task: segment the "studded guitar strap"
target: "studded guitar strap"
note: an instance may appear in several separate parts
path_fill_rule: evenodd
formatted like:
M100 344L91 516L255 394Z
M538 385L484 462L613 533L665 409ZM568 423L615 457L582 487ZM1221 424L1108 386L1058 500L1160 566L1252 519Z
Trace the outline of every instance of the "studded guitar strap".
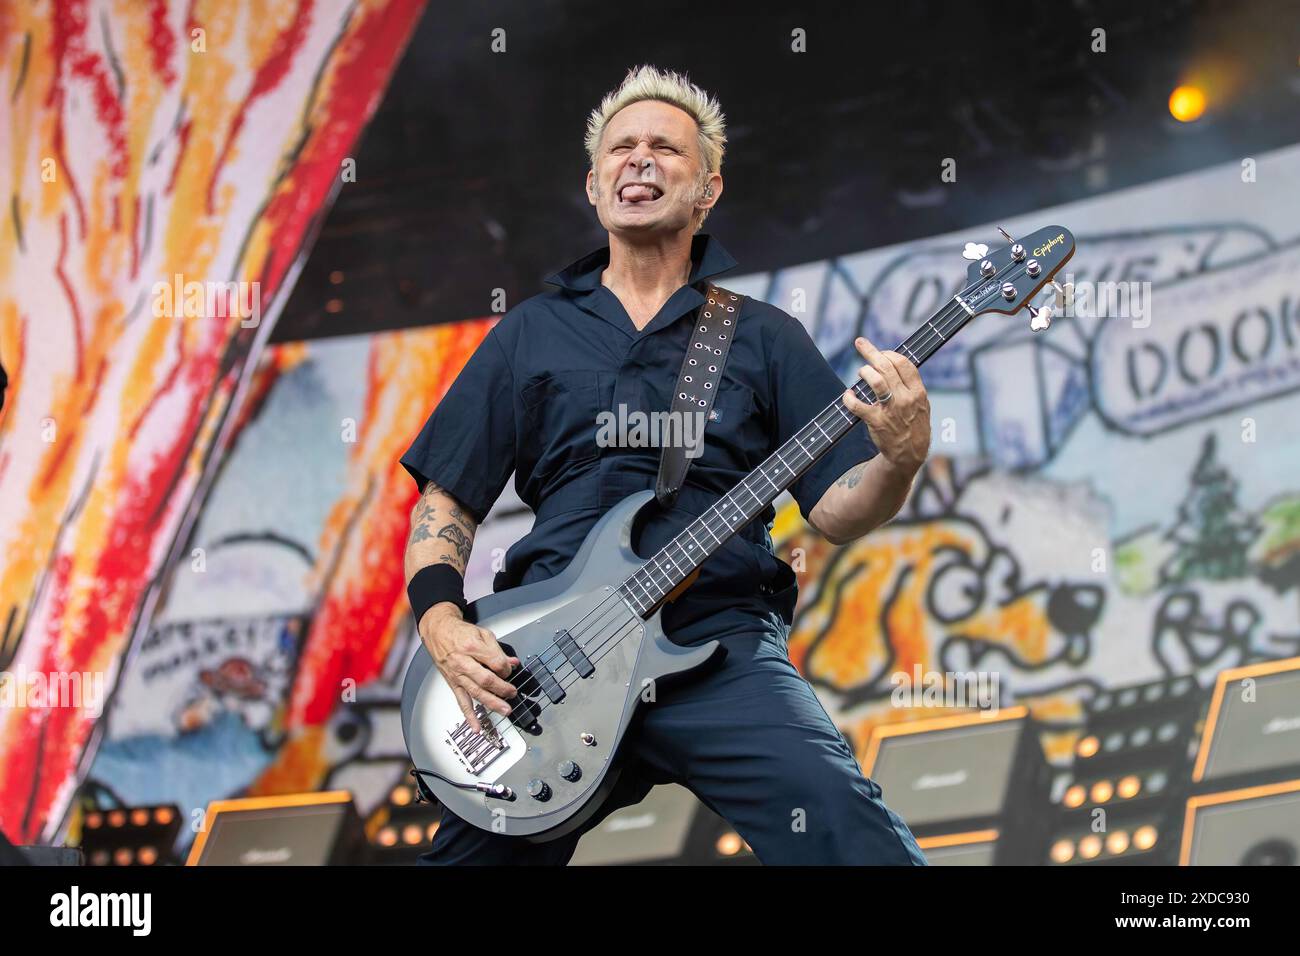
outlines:
M704 302L697 313L695 327L682 364L672 402L670 421L676 425L673 439L665 442L656 483L656 497L662 507L671 508L683 484L692 458L697 457L704 441L704 431L710 417L740 313L744 297L708 282Z

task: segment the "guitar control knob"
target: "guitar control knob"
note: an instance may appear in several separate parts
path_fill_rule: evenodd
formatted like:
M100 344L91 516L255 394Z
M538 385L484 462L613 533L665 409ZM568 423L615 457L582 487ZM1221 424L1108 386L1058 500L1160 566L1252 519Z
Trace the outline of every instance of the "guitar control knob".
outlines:
M1026 255L1026 251L1023 245L1016 243L1010 248L1010 253L1014 261L1019 262L1024 260Z
M1031 277L1035 277L1040 274L1041 269L1040 265L1036 259L1030 259L1026 264L1026 274Z
M538 778L535 778L530 780L527 786L527 791L530 797L540 802L544 802L550 799L551 793L551 789L546 782Z
M565 760L558 764L557 771L562 778L568 781L573 782L579 780L582 774L581 769L578 764L571 760Z
M596 742L596 739L592 733L585 732L580 735L580 739L583 744L587 746L595 746Z

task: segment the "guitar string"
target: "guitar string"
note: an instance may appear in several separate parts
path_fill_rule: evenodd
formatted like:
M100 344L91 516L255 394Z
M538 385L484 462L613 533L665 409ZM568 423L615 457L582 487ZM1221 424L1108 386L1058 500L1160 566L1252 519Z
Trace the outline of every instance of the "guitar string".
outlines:
M589 611L569 631L570 637L577 641L580 636L587 633L599 624L608 614L610 610L617 610L620 603L625 603L635 614L639 620L644 619L643 615L662 601L667 592L656 597L646 586L634 580L644 572L655 589L660 590L662 586L654 581L653 574L646 569L665 555L680 574L681 568L668 552L671 547L676 546L692 567L688 574L693 573L697 566L684 545L677 540L699 524L718 542L718 547L724 545L728 539L760 514L762 510L770 505L770 501L765 502L748 487L748 482L754 475L764 471L774 459L787 473L788 478L782 485L765 476L765 481L773 486L778 494L795 481L830 447L834 445L844 435L840 435L814 454L808 452L801 443L795 443L810 459L795 470L778 453L774 453L762 464L753 470L730 492L704 512L681 532L672 539L628 577L610 595ZM934 344L936 338L944 342L958 330L958 323L950 321L964 317L963 322L973 317L960 305L955 302L938 311L933 318L927 320L923 335L916 346L906 348L915 361L915 353L918 349L929 352L922 361L933 353L928 351ZM567 686L563 681L572 674L576 674L577 670L563 653L558 642L553 642L536 655L538 662L550 672L557 685L562 689L573 684L572 680ZM746 510L738 509L744 520L731 527L719 507L738 490L742 489L762 505L752 515ZM793 437L797 438L800 433L816 426L825 435L825 431L820 428L822 418L828 415L851 427L854 422L842 416L849 415L856 419L840 400L830 404L820 412ZM515 687L525 695L545 690L538 679L530 673L528 677ZM710 513L715 511L721 520L726 537L720 539L711 526ZM627 587L630 582L635 583L651 602L644 607L639 607L642 599ZM545 702L537 701L534 718L551 703L548 696ZM874 391L862 380L852 386L856 389L863 387L874 397ZM595 623L587 624L588 619L599 611L599 617ZM959 296L969 292L969 287L956 294ZM933 325L936 318L943 331ZM570 667L570 671L566 673L564 669L566 662ZM504 720L511 719L506 715L498 715ZM494 727L499 726L499 722L488 721L494 723ZM616 602L615 598L622 598L621 602ZM558 654L551 653L556 650L561 652ZM900 348L907 346L905 341ZM606 641L597 648L605 646ZM550 669L554 663L555 670ZM774 475L780 472L774 471Z
M677 539L699 524L713 537L720 547L732 536L761 513L771 503L759 497L748 486L749 479L761 472L775 459L788 474L788 481L780 484L765 476L765 481L775 487L777 495L791 484L819 459L823 453L844 436L840 435L815 453L810 453L800 442L796 445L810 459L795 470L775 452L762 464L753 470L730 492L703 512L686 528L666 544L626 579L606 598L586 613L569 631L569 635L575 640L599 625L611 610L617 610L620 604L625 604L639 619L662 600L671 590L657 596L643 584L632 580L644 572L656 591L662 590L662 585L656 582L647 568L664 556L681 574L681 565L667 552L675 545L692 568L688 575L705 562L695 562L684 545ZM915 355L916 350L928 350L934 343L935 337L945 340L955 333L957 324L950 321L963 315L969 320L970 316L961 306L954 303L935 314L933 318L928 320L926 333L916 346L907 350ZM536 654L539 663L545 666L560 687L570 686L563 683L564 679L577 672L564 654L556 640ZM729 498L740 488L762 505L752 514L734 505L744 519L731 528L720 507ZM821 420L829 415L841 423L854 424L843 417L844 414L853 415L842 403L838 401L829 405L820 412L793 437L815 426L825 435ZM530 673L527 679L516 686L520 693L528 694L539 690L544 692L541 682ZM720 538L713 530L711 513L716 511L727 538ZM651 602L644 607L639 606L644 599L638 596L627 585L634 582ZM943 332L928 327L936 320L945 328ZM874 391L860 380L853 388L865 387L874 397ZM597 622L586 623L591 616L600 613ZM549 704L549 696L546 703L538 708L537 714ZM572 669L566 673L564 669L566 662ZM499 715L504 721L510 718L505 715ZM831 427L835 427L836 423L828 422ZM496 727L500 722L493 722ZM554 671L550 665L555 665Z
M679 540L684 536L690 537L698 547L699 542L694 540L691 531L699 525L713 537L720 547L725 541L719 540L709 523L709 512L716 510L729 537L759 514L771 503L765 503L752 515L743 509L739 509L745 520L734 529L728 529L728 523L720 508L737 491L742 489L757 501L762 501L748 486L749 479L761 472L765 473L774 462L781 468L789 470L789 465L781 455L779 449L759 466L751 471L739 484L715 503L672 539L626 579L624 584L633 583L652 599L648 607L652 607L665 596L653 597L654 593L639 581L639 577L643 573L657 591L662 586L655 582L651 567L661 565L660 557L666 557L680 573L680 568L669 553L669 549L676 546L680 552L690 560L690 550ZM900 347L912 353L914 363L918 368L935 350L935 338L939 338L941 344L958 331L960 326L973 317L963 305L954 300L968 294L977 286L994 280L995 276L983 278L957 293L952 304L946 305L930 319L926 319L926 326L919 330L924 333L916 346L928 353L920 362L916 362L915 348L909 347L906 340ZM812 421L799 430L787 445L794 443L805 455L809 454L798 439L799 435L815 426L820 429L820 420L829 413L842 422L847 422L851 428L854 423L851 412L840 402L834 402L815 416ZM1020 271L1003 277L1004 282L1019 278L1027 273L1023 267ZM875 398L875 392L861 380L853 385L854 389L863 387ZM1043 285L1058 271L1062 262L1053 270L1045 275ZM935 318L942 327L942 331L934 325ZM954 318L962 319L960 323L948 321ZM787 485L778 487L778 493L783 490ZM832 446L842 435L831 441ZM768 483L775 484L771 479L767 478ZM824 448L817 455L824 453ZM814 454L812 461L817 460ZM692 573L696 565L692 565Z
M661 603L665 595L661 595L644 608L637 607L641 600L629 591L626 596L621 593L629 582L645 571L649 565L659 560L660 556L666 554L669 548L675 545L690 561L689 554L684 545L679 543L678 539L697 525L702 525L717 542L719 548L742 528L760 514L771 502L765 502L752 516L746 511L740 510L745 520L734 528L729 527L726 519L719 510L718 517L722 519L723 529L726 533L726 538L718 538L709 525L709 513L715 510L737 490L742 488L757 501L763 501L747 485L750 478L766 469L771 461L775 458L779 465L785 469L789 476L788 480L783 484L778 485L776 481L766 477L767 482L775 487L777 496L796 481L823 453L844 436L840 434L795 471L779 455L779 449L759 466L751 471L738 485L711 506L683 530L633 572L606 598L584 615L567 633L576 641L579 635L587 633L594 627L612 610L617 610L619 606L616 600L624 604L633 612L638 622L644 620L643 615ZM960 319L962 324L974 317L962 303L956 302L956 298L970 293L977 285L993 281L995 277L981 278L980 283L974 283L955 294L953 305L947 305L926 322L926 328L920 331L925 333L918 342L918 347L923 350L927 350L928 354L922 359L922 364L934 351L929 351L937 338L943 343L958 330L958 324L949 320ZM561 689L572 686L577 680L564 684L564 678L568 676L563 669L567 662L571 667L569 674L577 674L576 668L568 660L557 642L553 642L536 655L538 662L546 665L554 662L563 657L564 661L558 664L552 673L552 677ZM840 400L829 405L820 412L793 437L796 437L811 426L818 424L821 418L829 414L839 418L843 423L848 421L841 416L845 414L852 415ZM536 690L545 690L531 673L529 677L519 685L515 685L521 693L526 693L525 689L533 690L532 685L536 684ZM534 715L534 720L551 702L548 697L545 701L538 701ZM485 711L500 717L500 721L486 720L493 725L494 730L500 726L501 721L508 721L509 715L500 715L493 711ZM874 390L860 379L853 387L855 391L862 386L875 397ZM1004 281L1011 281L1025 275L1023 268L1019 273L1004 277ZM601 612L597 622L590 624L584 623L596 612ZM915 348L907 347L906 340L899 348L906 348L915 361ZM647 597L651 597L653 592L638 584ZM596 647L597 652L609 644L610 638ZM647 572L649 579L657 590L662 586L655 583L652 575ZM1043 285L1054 275L1056 270L1045 275ZM942 332L933 325L935 319L945 328ZM559 654L547 658L542 655L549 654L554 650L560 650ZM705 562L700 561L698 565L694 564L688 575ZM619 634L616 642L621 642L625 634ZM680 572L680 568L674 560L672 565ZM798 444L799 449L808 454L807 450ZM594 666L595 662L588 653L588 658ZM635 599L637 603L633 603L629 598ZM848 422L851 428L854 422Z
M646 569L665 555L680 574L682 569L667 551L675 545L692 566L688 574L693 573L697 566L686 547L678 539L698 525L703 527L717 542L719 548L732 536L761 513L763 509L769 506L771 502L765 502L748 487L748 482L751 477L765 470L774 459L787 473L787 479L782 485L765 476L765 480L775 488L777 495L795 481L805 471L812 466L826 449L821 449L815 454L811 454L799 442L797 445L810 459L798 467L797 472L776 452L761 465L756 468L730 492L704 512L685 529L672 539L627 578L613 593L580 619L568 633L576 641L579 636L588 632L607 616L610 610L619 608L613 599L621 597L628 607L635 612L638 619L643 619L642 615L662 601L667 592L657 596L643 584L633 580L644 572L656 591L661 590L662 586L654 581L653 574ZM906 349L915 356L915 350L929 350L936 337L944 341L957 331L957 324L949 320L965 316L967 320L972 317L962 306L955 303L946 307L934 316L944 328L942 332L932 326L934 319L927 320L925 334L915 347ZM744 520L730 527L720 508L724 501L741 488L762 505L752 516L747 510L738 509ZM572 674L577 674L576 670L561 651L559 655L550 654L553 649L559 649L558 642L553 642L537 655L539 663L546 665L554 664L560 657L565 657L564 661L558 663L552 672L552 677L561 689L567 686L562 681L571 674L564 672L565 662L570 664ZM816 415L795 437L814 426L820 429L821 419L829 414L841 423L854 424L843 416L848 415L856 419L841 402L833 402ZM539 681L531 675L516 686L522 694L534 692L533 684L538 684L536 689L544 691ZM721 539L714 531L710 523L713 518L709 515L715 511L721 520L726 537ZM635 583L650 601L645 607L638 606L643 600L627 587L630 582ZM855 389L863 387L874 396L874 390L860 380L854 385ZM539 714L550 702L548 697L545 703L539 701L535 716ZM591 615L600 612L600 616L596 623L589 624L585 623ZM839 435L825 447L830 448L844 435ZM509 716L501 715L507 721ZM779 474L775 470L772 475Z
M617 610L621 603L628 610L633 612L634 620L630 621L626 624L616 626L613 632L602 642L594 648L584 648L584 652L593 666L608 655L627 635L644 621L643 615L662 600L662 596L657 599L653 599L651 604L644 608L637 607L629 598L633 598L636 596L629 591L625 597L622 592L627 580L607 598L581 618L570 632L570 636L576 640L579 635L584 634L588 632L607 616L610 610ZM805 471L814 464L818 457L823 453L825 449L815 455L809 455L809 461L800 466L797 472L790 468L778 454L769 457L769 462L773 456L786 468L788 475L788 479L784 484L780 485L770 479L767 480L777 489L778 494L796 480ZM948 320L955 317L960 317L961 313L965 312L967 320L972 317L961 305L957 305L956 310L951 311L946 315L939 315L939 323L947 327L947 335L939 332L935 327L933 331L939 338L944 340L955 331L955 324L949 324ZM703 524L706 529L719 541L719 547L724 544L726 539L718 539L708 524L709 518L709 513L717 508L723 502L719 501L704 512L697 521L693 522L690 528L697 524ZM562 690L573 685L578 680L583 679L580 677L565 683L566 675L563 670L563 665L560 665L552 675L555 682ZM841 415L842 402L838 402L830 405L816 416L814 416L813 422L817 422L825 415L833 409L836 415ZM657 559L659 555L665 553L670 545L676 543L677 539L675 538L671 541L644 565L631 575L628 580L632 579L644 569L646 565ZM533 720L535 721L551 702L548 697L545 701L538 701L532 704L536 708L533 713ZM718 516L722 517L724 529L727 533L728 538L736 533L739 527L743 527L743 523L736 526L736 528L729 528L726 520L719 509ZM933 338L928 331L922 340L923 344L920 347L928 350L933 343ZM535 679L530 675L529 679L517 686L523 693L530 683L534 683ZM590 624L584 624L596 611L601 611L597 622ZM749 477L761 470L767 463L765 462L759 469L755 469L740 483L741 487L746 485ZM494 731L498 731L501 724L501 721L494 721L487 717L487 722L492 724ZM741 515L746 517L746 523L754 518L748 516L748 512L742 510ZM761 501L747 486L745 490L758 501ZM839 434L827 447L829 447L844 436ZM647 596L651 596L651 592L645 589L644 585L640 585ZM678 543L678 547L682 549L683 555L688 554L683 546ZM909 347L908 351L913 354L913 359L915 359L915 350ZM855 383L855 390L866 383ZM798 447L806 453L804 454L809 454L800 443ZM502 721L506 721L510 719L508 716L503 716ZM674 566L680 574L680 569L674 561ZM553 643L550 647L558 647L558 644ZM571 673L577 674L576 666ZM762 508L753 516L755 517L761 512ZM868 391L872 391L874 397L874 391L868 386ZM621 598L621 601L615 602L615 598ZM767 507L770 502L763 504L763 507ZM653 576L649 576L652 583L653 583ZM928 319L927 326L932 323ZM723 497L730 497L730 493ZM539 660L543 659L539 654ZM807 426L799 431L805 430ZM774 475L780 472L773 472ZM847 413L847 408L843 410ZM656 588L661 587L656 584ZM928 354L925 358L929 358Z
M852 426L857 418L839 400L824 408L785 445L794 444L809 460L798 466L800 472L794 473L778 450L752 471L729 492L703 512L632 573L618 588L625 590L629 603L642 615L661 601L680 581L666 589L654 577L651 565L662 566L665 559L681 574L681 565L670 553L675 546L691 569L688 575L699 565L691 556L688 548L680 539L698 526L722 546L726 539L719 537L712 524L715 517L721 520L722 528L730 538L771 504L759 496L749 486L750 479L768 469L775 460L787 473L798 474L816 462L826 449L834 445L842 436L838 436L816 452L809 452L797 436L808 431L815 447L816 441L813 430L821 431L823 438L828 437L822 424L834 427L846 423ZM957 324L949 321L964 314L969 316L961 306L953 304L945 307L928 320L924 339L907 351L928 350L937 338L945 340L955 332ZM732 528L722 509L740 489L761 504L753 513L732 501L731 505L744 518ZM764 481L776 488L778 493L789 485L778 484L764 474ZM559 645L553 644L544 649L538 658L547 661L543 655ZM585 617L576 622L570 634L576 637L575 630L585 622ZM865 387L874 396L869 387L859 380L853 388ZM936 319L944 330L930 327ZM638 587L645 597L636 594L632 586ZM641 583L640 575L644 576L651 586ZM601 610L599 605L587 614ZM829 416L835 421L823 422ZM650 603L641 606L647 597Z
M812 454L801 443L797 445L803 453L809 457L808 461L799 466L799 472L793 472L788 463L776 453L752 471L730 492L703 512L684 529L680 532L627 578L610 595L576 622L569 632L570 636L576 640L591 629L596 624L586 624L588 618L599 611L602 619L608 611L607 604L617 609L617 604L612 604L615 597L622 597L639 616L644 614L661 601L671 589L657 596L648 588L635 579L644 572L655 590L662 590L663 586L654 580L654 575L646 569L664 557L681 573L681 568L677 561L669 554L669 549L675 545L691 568L687 575L694 572L696 565L684 544L679 543L678 539L692 528L701 525L718 543L719 548L732 536L761 513L770 503L759 497L748 485L749 479L767 468L773 459L779 460L781 467L792 476L786 484L779 485L771 479L765 477L765 481L777 488L777 494L794 481L803 471L812 466L825 450L834 445L842 435ZM720 506L738 490L742 489L762 505L752 514L736 505L743 518L734 528L729 526ZM555 669L552 674L558 682L563 674L563 667L567 659L557 641L553 642L536 655L538 661L549 671L552 664L556 664ZM853 415L838 401L832 403L822 410L797 433L795 437L815 426L826 436L825 430L821 428L821 420L830 415L840 423L848 422L842 414ZM953 334L955 324L948 321L966 312L954 304L935 314L941 326L945 327L946 334L940 333L939 338L945 338ZM540 681L530 675L526 680L516 687L522 692L531 692L535 682L541 690ZM727 537L722 539L713 529L711 513L716 511ZM638 606L645 600L629 588L629 582L635 584L650 601L645 607ZM927 333L925 342L915 347L922 350L928 349L933 343L935 337ZM859 381L853 388L866 384ZM832 427L836 427L836 423L827 422ZM560 651L559 655L554 654L555 649ZM563 656L564 661L556 663ZM927 325L934 320L927 320Z

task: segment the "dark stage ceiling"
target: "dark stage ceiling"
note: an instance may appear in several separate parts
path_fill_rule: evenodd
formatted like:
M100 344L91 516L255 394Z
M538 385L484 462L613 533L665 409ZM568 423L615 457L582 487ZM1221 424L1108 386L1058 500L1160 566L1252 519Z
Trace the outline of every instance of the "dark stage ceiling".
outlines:
M606 241L581 188L587 161L581 144L586 114L632 65L646 62L683 71L720 98L730 123L725 198L708 223L748 273L944 232L1226 161L1300 140L1300 4L1124 1L792 4L793 12L760 12L763 6L667 1L651 5L585 2L435 2L430 3L377 114L356 150L356 181L343 183L274 335L280 341L402 328L489 314L493 289L504 288L510 305L541 290L543 276ZM1210 90L1210 110L1193 125L1174 122L1166 105L1171 89L1193 77ZM940 184L940 162L957 159L957 183ZM806 30L807 53L790 51L794 29ZM505 29L506 53L490 51L492 30ZM1093 30L1105 29L1106 53L1092 53Z

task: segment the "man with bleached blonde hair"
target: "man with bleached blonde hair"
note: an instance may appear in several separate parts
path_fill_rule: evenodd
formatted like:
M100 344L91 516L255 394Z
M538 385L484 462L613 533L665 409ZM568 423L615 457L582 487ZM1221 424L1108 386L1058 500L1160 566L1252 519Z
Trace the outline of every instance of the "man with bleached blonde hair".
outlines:
M463 575L476 530L513 471L519 497L536 512L534 527L507 554L495 590L547 579L564 570L601 514L628 495L655 486L661 450L630 439L613 445L597 440L597 419L614 411L652 415L670 408L705 281L737 265L717 240L698 229L722 196L726 121L716 99L679 74L643 65L606 96L588 118L586 192L610 243L547 278L556 289L521 302L490 331L401 461L420 487L404 562L420 636L477 731L476 706L507 715L517 691L507 679L518 665L490 632L463 620ZM850 748L788 657L786 641L798 592L794 572L772 550L770 508L706 559L695 584L662 612L666 636L682 646L718 639L728 653L716 668L656 692L641 708L624 742L625 769L601 810L575 833L542 844L477 829L446 811L425 863L566 863L581 836L617 808L639 802L656 784L682 784L729 821L764 863L924 864L925 859L905 823L883 803L879 786L864 776ZM744 298L699 452L674 503L644 522L638 551L651 554L700 515L838 396L861 421L788 488L808 523L835 545L850 542L897 514L929 449L929 399L915 367L900 355L857 341L865 363L859 373L883 399L868 407L843 386L800 322L765 302Z
M635 103L652 101L677 107L691 116L695 123L697 152L700 160L698 195L691 200L720 198L722 162L726 146L725 117L717 100L676 74L660 72L649 65L630 72L621 86L606 95L598 107L589 115L585 138L585 144L592 170L588 175L588 185L597 199L599 184L594 175L603 135L608 124L615 115ZM696 232L700 228L711 210L713 203L699 203L696 209Z

